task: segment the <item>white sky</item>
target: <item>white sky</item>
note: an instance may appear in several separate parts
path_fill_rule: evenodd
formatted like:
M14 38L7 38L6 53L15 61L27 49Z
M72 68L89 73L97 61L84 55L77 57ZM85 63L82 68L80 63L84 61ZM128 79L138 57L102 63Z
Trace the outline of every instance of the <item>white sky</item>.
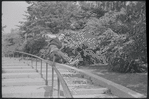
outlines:
M22 15L26 13L23 11L27 11L27 7L30 5L28 4L24 1L3 1L2 4L2 15L3 13L2 18L2 26L5 25L7 26L4 30L5 33L10 33L10 30L13 28L14 29L18 27L14 25L19 25L19 21L23 21L23 18L26 18Z

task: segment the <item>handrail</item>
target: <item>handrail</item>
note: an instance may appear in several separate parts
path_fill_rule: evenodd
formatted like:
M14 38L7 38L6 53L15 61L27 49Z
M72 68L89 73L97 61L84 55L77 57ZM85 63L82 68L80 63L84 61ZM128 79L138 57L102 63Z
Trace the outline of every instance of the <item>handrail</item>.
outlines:
M83 77L88 78L93 82L91 83L95 83L94 84L109 88L113 94L119 96L117 97L128 98L143 98L147 97L143 94L141 94L125 87L121 85L115 83L102 77L96 75L90 72L86 71L70 66L69 66L65 64L61 64L57 63L55 64L63 67L65 67L63 68L74 70L82 75Z
M70 97L72 97L72 95L68 93L71 93L70 90L67 89L69 89L67 85L62 76L55 66L54 65L53 69L54 67L56 74L57 72L58 78L61 82L61 85L62 83L65 87L62 88L66 91L65 92L64 94Z
M52 65L52 92L51 96L53 97L53 91L54 77L54 70L56 72L58 79L58 96L59 98L60 90L60 82L64 91L64 96L67 98L73 98L72 94L71 94L70 90L67 85L64 79L57 68L56 69L55 62L55 57L56 57L54 53L53 62L52 64L51 61L46 60L35 55L30 54L25 52L17 51L11 51L9 51L14 53L12 54L11 52L10 54L8 53L9 54L5 56L10 56L11 53L13 58L14 56L15 58L15 53L23 54L22 55L22 59L24 54L25 55L31 56L36 58L36 70L37 68L37 59L40 59L41 61L41 69L40 67L41 71L40 69L41 73L41 78L42 76L42 62L43 60L46 64L46 77L45 84L48 85L48 78L47 80L48 76L47 78L48 71L48 67L47 64ZM32 64L32 58L31 60L31 66Z
M89 72L78 69L74 67L73 67L63 64L56 63L56 65L57 65L61 66L65 68L74 70L78 72L86 77L90 78L90 80L94 83L98 85L100 85L104 87L104 86L110 89L111 89L111 91L113 94L119 96L117 97L128 98L145 98L146 96L144 95L129 89L125 87L115 83L106 79L96 75ZM71 97L70 90L69 90L67 85L65 85L66 83L61 75L55 66L55 60L54 62L55 58L53 61L54 61L52 66L53 68L56 72L59 78L58 81L61 80L62 87L64 88L64 96L65 94L67 98ZM58 90L59 90L59 83L58 85ZM59 95L59 91L58 91L58 95ZM49 61L48 61L49 63L51 62ZM10 55L5 55L8 56ZM43 60L45 61L44 58ZM35 56L34 54L33 56Z

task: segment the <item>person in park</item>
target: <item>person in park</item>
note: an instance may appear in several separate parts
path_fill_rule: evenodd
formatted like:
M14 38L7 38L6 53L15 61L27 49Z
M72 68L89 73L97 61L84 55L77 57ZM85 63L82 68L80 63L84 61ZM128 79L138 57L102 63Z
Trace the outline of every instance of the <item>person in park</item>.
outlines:
M65 36L66 35L62 34L55 36L50 34L46 34L44 35L47 40L46 40L48 43L48 47L49 49L48 54L56 53L56 54L64 59L67 63L66 64L70 65L74 65L78 63L80 61L77 59L74 60L73 58L71 58L66 54L61 51L64 47L65 46L67 46L67 44L65 44L69 42L66 40L64 40ZM65 41L66 43L64 43Z

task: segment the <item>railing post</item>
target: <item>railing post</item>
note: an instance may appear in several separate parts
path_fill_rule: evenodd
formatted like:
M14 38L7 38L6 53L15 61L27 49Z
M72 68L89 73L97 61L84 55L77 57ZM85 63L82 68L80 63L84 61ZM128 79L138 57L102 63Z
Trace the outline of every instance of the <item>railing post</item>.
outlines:
M15 59L15 53L14 51L13 56Z
M36 73L37 71L37 57L36 59Z
M41 61L41 70L40 68L41 72L40 70L41 76L42 78L42 59Z
M55 53L53 57L53 58L52 71L52 87L51 94L53 98L53 93L54 81L54 68L53 68L55 65Z
M26 54L24 54L24 60L26 60Z
M10 55L9 53L9 58L11 58Z
M60 82L59 77L57 77L58 85L58 99L60 95Z
M21 57L22 59L23 61L23 53Z
M15 59L15 53L14 51L13 56Z
M33 69L33 61L31 56L31 65Z
M15 58L13 56L13 52L12 54L12 58Z
M28 55L26 53L25 59L28 64L28 58L27 57Z
M46 63L46 85L48 85L48 63Z

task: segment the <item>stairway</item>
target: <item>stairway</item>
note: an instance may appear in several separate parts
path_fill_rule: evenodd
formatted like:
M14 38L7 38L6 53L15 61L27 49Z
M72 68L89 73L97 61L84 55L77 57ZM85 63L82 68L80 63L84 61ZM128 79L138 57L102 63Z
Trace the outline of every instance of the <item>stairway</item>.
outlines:
M12 97L19 98L50 98L51 96L51 86L52 78L51 80L52 75L51 73L52 71L51 66L48 66L48 85L45 85L45 80L42 78L46 78L46 64L44 63L41 65L43 66L42 71L43 75L41 78L40 71L40 62L37 62L37 71L36 73L35 66L36 62L33 62L33 66L35 67L31 67L30 64L31 62L28 60L19 61L19 59L15 58L2 58L2 97L9 97L14 98ZM61 66L56 66L62 75L68 86L74 98L118 98L117 96L113 95L112 94L109 89L101 86L93 85L91 81L88 79L82 78L82 76L78 73L70 69L65 69ZM54 86L53 97L56 98L57 98L57 93L58 89L57 82L57 76L55 72L54 77ZM60 87L60 97L63 98L64 96L63 89L61 85Z

